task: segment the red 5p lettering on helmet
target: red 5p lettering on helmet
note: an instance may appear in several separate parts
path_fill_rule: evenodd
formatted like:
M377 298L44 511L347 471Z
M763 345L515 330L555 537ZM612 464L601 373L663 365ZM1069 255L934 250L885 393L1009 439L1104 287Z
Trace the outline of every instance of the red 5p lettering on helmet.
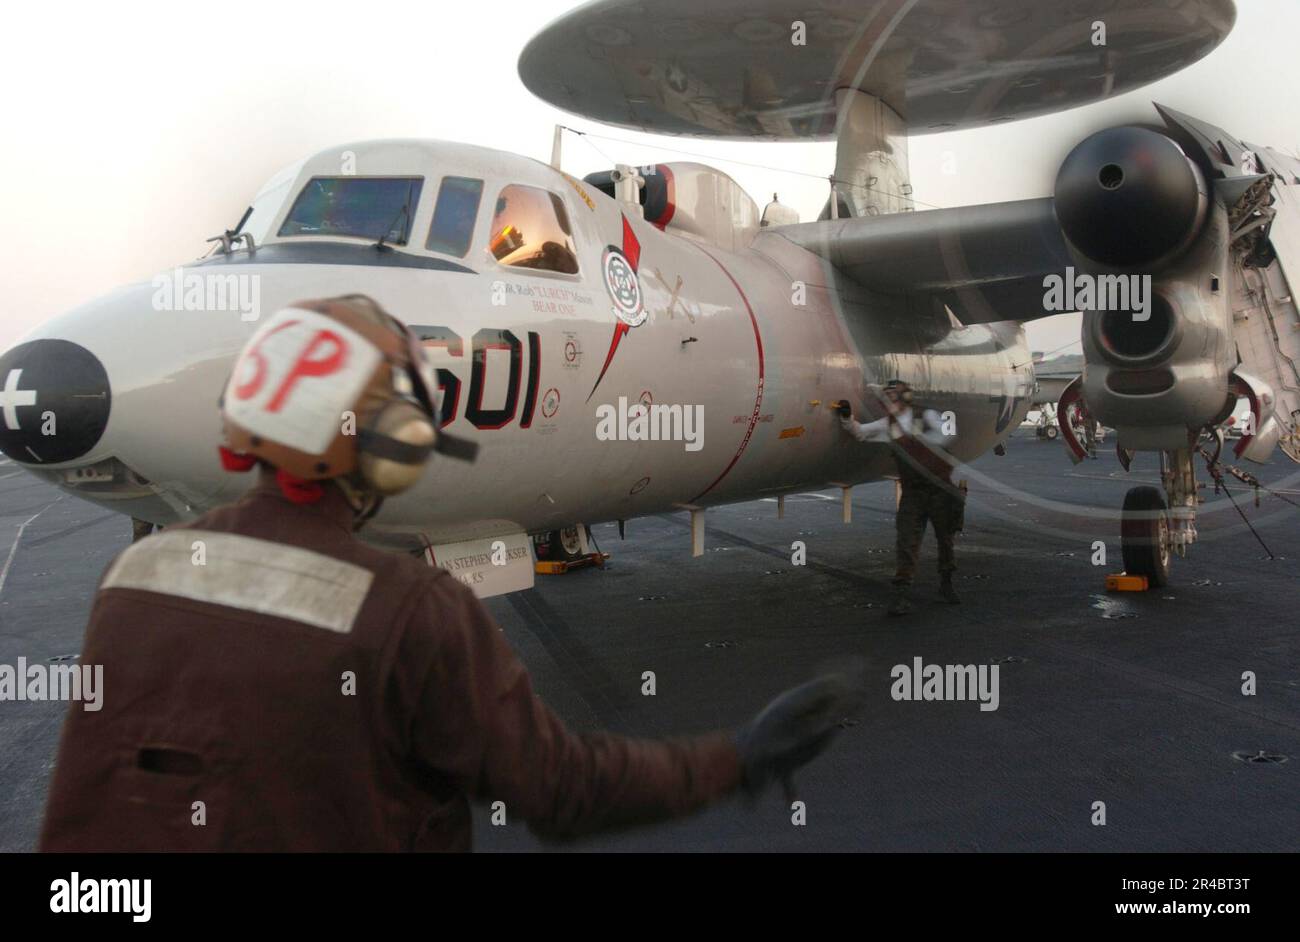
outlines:
M340 477L383 496L399 493L417 482L430 453L436 450L471 459L477 447L439 435L437 428L436 380L417 337L370 298L358 295L300 302L277 312L255 333L238 356L220 403L225 437L223 460L229 469L246 469L260 459L299 481L310 482Z

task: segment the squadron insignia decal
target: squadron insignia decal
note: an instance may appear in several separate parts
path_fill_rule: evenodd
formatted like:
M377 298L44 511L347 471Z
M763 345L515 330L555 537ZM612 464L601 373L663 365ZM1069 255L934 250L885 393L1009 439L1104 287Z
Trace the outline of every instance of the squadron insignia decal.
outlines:
M605 251L603 261L603 269L606 286L614 303L613 314L630 327L639 326L648 317L642 303L639 281L637 274L622 251L611 245Z
M644 307L638 273L640 246L627 218L623 216L623 244L621 248L611 245L605 251L603 261L603 280L613 302L613 312L617 320L607 355L599 375L588 396L589 401L606 374L622 339L630 329L641 325L648 317L648 313Z

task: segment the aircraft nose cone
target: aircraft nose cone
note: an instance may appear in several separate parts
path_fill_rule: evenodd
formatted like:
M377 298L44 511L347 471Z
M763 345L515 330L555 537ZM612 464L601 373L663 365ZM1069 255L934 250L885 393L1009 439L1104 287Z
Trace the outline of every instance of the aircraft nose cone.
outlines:
M106 369L90 351L68 340L38 339L17 345L0 356L0 451L15 461L30 465L67 462L87 454L98 443L107 425L111 404L111 393Z

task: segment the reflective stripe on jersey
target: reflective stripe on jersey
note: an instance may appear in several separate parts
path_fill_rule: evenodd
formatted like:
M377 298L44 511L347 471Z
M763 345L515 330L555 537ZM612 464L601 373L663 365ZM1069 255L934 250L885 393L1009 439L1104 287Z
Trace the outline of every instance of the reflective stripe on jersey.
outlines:
M108 571L100 588L137 589L291 620L340 633L349 633L372 585L374 575L368 569L305 549L230 533L183 529L167 531L136 543L121 554Z

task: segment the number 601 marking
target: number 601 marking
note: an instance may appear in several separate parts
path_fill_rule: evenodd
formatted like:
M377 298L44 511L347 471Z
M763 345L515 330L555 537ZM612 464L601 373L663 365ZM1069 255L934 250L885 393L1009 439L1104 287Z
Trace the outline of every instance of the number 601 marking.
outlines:
M464 416L473 425L483 431L504 428L515 418L519 403L523 370L523 344L510 330L482 328L471 337L471 372L468 396ZM509 350L510 359L506 401L500 408L488 409L481 404L486 384L488 350ZM540 334L530 331L528 335L528 379L519 423L521 428L530 428L535 412L540 384ZM448 327L412 325L412 329L425 347L445 349L449 356L462 358L464 349L463 339ZM459 407L462 381L451 369L437 368L442 400L439 427L445 427L455 420Z

